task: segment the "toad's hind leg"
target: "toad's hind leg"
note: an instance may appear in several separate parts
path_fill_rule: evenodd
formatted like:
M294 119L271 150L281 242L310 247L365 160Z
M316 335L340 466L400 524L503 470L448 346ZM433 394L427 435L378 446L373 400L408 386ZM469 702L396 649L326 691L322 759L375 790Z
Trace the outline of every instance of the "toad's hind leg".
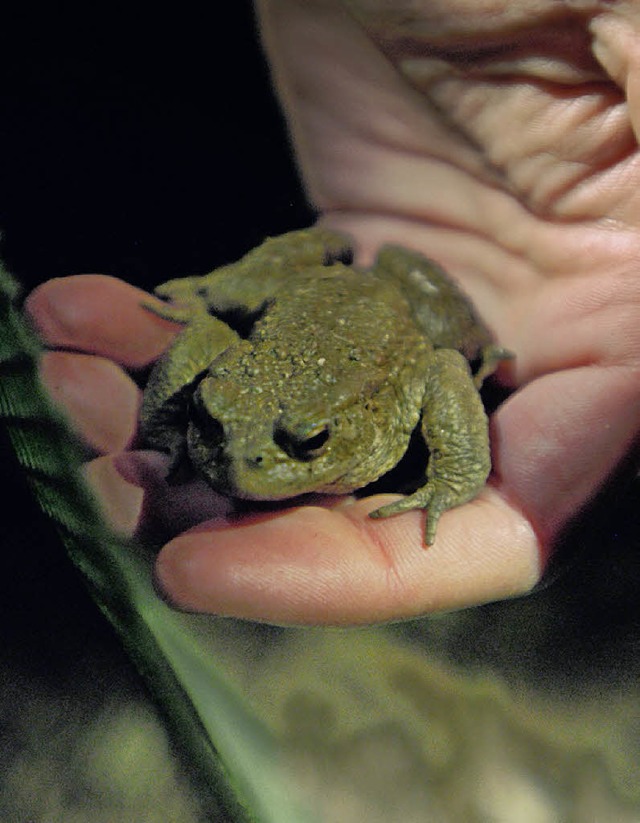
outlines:
M457 349L471 362L487 355L487 368L483 368L483 375L487 377L489 362L495 367L502 357L494 358L489 352L499 351L493 344L492 334L478 315L471 301L445 271L442 267L417 252L394 246L385 246L380 251L373 268L374 272L383 277L393 279L407 299L417 324L435 347Z
M353 256L352 242L347 236L327 229L309 228L269 238L235 262L220 267L205 275L175 279L162 284L155 289L156 295L177 305L192 305L198 303L213 314L224 314L228 312L238 312L250 317L259 313L300 269L322 265L330 265L338 261L349 262Z
M443 512L473 499L484 486L491 467L488 428L488 421L466 360L459 352L447 348L434 352L425 387L422 420L422 431L429 450L429 458L426 475L428 482L413 494L372 512L371 517L385 517L416 508L428 508L425 542L428 546L434 542L438 521Z

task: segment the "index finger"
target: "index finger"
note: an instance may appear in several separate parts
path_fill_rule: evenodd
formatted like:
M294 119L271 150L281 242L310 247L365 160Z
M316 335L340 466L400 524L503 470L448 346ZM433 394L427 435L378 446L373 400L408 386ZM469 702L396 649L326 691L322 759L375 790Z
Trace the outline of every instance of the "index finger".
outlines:
M62 348L106 357L130 369L143 368L158 358L175 336L180 327L155 315L143 307L143 303L154 299L144 291L116 278L104 275L87 274L49 280L34 290L25 301L25 310L45 345L54 348Z

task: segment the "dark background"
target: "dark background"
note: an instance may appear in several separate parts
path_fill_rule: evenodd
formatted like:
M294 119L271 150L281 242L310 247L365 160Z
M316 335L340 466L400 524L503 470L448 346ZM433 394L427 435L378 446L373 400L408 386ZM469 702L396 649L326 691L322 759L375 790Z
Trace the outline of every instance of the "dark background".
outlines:
M251 3L237 2L216 5L214 26L205 11L191 11L189 5L180 7L180 14L154 9L152 19L130 10L120 16L92 9L84 18L57 10L1 20L3 56L0 71L0 221L5 237L2 249L5 262L29 286L53 276L98 270L149 286L168 276L208 269L258 243L266 232L276 233L310 222L292 162L284 125L270 87L266 66L257 40Z

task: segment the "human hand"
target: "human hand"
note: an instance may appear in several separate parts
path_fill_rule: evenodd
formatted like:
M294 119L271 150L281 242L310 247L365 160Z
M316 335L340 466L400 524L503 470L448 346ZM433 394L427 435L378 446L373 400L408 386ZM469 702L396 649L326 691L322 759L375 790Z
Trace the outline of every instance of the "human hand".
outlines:
M135 437L139 391L124 370L149 364L168 343L176 329L140 308L141 292L112 279L71 278L46 284L32 295L27 308L47 343L85 354L53 353L44 363L47 382L100 456L88 465L88 476L124 532L159 524L174 530L200 523L170 540L158 557L158 579L174 602L187 608L283 623L361 623L403 618L515 595L527 590L538 580L559 532L596 492L629 450L638 432L640 296L635 269L640 243L638 208L638 72L634 41L640 21L617 3L545 8L517 0L504 13L485 14L484 1L426 2L419 17L377 18L374 1L349 4L358 22L337 2L262 2L262 23L310 194L322 211L322 223L355 236L366 264L379 245L390 240L417 249L442 263L462 284L501 343L517 354L509 378L516 390L492 418L494 476L475 501L443 514L434 546L423 549L423 514L414 511L380 522L366 517L382 500L318 500L316 505L229 519L230 504L200 486L172 490L162 481L163 457L127 451Z

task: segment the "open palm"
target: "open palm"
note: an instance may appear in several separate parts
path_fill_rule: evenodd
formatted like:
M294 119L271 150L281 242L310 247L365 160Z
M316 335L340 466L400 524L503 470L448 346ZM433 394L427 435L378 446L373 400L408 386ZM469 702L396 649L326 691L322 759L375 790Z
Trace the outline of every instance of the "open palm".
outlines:
M177 328L140 308L141 291L108 277L84 276L48 282L31 295L26 307L48 345L64 350L46 355L42 371L51 391L68 410L96 457L86 469L112 519L126 532L171 529L176 535L158 555L158 579L173 602L186 608L285 623L360 623L402 618L515 595L537 582L561 529L599 489L633 445L640 423L640 287L636 269L640 258L640 161L636 136L640 115L636 40L640 21L627 4L603 3L511 2L499 13L488 0L425 0L421 5L365 0L299 3L294 0L263 0L259 8L265 41L310 196L321 212L321 223L352 234L366 264L380 244L391 240L416 249L441 262L460 282L498 338L517 358L501 376L515 390L492 418L494 473L488 486L474 501L443 515L434 546L423 549L423 514L414 511L382 522L366 517L381 499L319 499L318 504L230 519L231 504L198 483L172 488L163 483L164 457L133 451L140 393L126 371L152 363L172 338ZM115 307L106 318L102 306Z

